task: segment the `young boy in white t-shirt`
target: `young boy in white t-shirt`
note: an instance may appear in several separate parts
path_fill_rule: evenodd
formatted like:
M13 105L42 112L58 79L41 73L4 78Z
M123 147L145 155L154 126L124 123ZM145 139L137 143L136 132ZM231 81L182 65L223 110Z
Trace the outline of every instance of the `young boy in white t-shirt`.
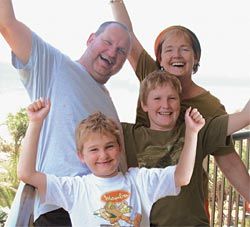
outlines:
M119 129L115 121L98 112L91 115L80 123L76 131L77 154L80 160L87 165L92 172L92 174L80 177L59 177L46 173L36 171L36 161L37 149L40 132L43 122L49 111L51 105L49 100L39 99L30 105L27 109L30 122L26 134L18 166L18 173L19 179L26 183L34 186L38 191L41 201L45 203L58 205L69 212L73 226L149 226L149 216L151 207L156 200L168 195L177 195L180 191L180 187L189 183L192 175L195 158L197 138L198 133L205 123L204 119L197 110L189 108L185 113L186 131L185 142L178 165L164 168L154 168L150 169L142 168L131 168L124 174L118 171L118 168L121 156L121 141Z

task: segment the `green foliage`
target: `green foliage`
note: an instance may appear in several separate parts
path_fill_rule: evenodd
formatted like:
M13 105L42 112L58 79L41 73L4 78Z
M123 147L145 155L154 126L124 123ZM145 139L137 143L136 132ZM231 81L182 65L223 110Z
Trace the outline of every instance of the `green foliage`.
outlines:
M11 185L11 184L3 182L3 183L0 184L0 201L1 207L6 207L10 208L13 200L16 193L16 190L18 190Z
M15 168L13 163L12 165L11 157L12 157L11 153L5 153L4 157L0 162L0 207L10 207L13 200L16 192L16 188L17 188L19 183L16 174L16 165Z
M7 142L7 141L0 137L0 151L3 152L8 153L12 151L13 147L12 145Z
M11 142L9 142L0 137L0 152L5 155L3 160L0 160L0 219L0 227L7 217L7 214L4 209L6 208L10 208L13 200L15 196L17 188L19 184L19 181L17 177L17 166L19 155L20 148L27 129L28 123L28 117L24 108L23 107L20 111L15 114L9 113L4 124L6 125L11 137Z
M1 227L5 225L4 224L7 219L7 211L4 209L0 207L0 225Z
M23 138L24 138L26 130L27 130L28 122L28 117L25 108L21 108L20 111L15 114L15 115L11 113L9 114L8 114L6 122L7 127L10 134L11 135L14 142L14 152L18 152L19 149Z

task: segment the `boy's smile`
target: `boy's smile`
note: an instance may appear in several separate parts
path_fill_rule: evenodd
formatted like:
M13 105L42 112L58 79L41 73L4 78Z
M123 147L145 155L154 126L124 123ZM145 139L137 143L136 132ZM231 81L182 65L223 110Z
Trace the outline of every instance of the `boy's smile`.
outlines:
M152 90L148 93L147 101L146 105L142 103L143 110L149 113L148 114L150 122L150 128L156 130L165 131L173 129L179 116L180 110L180 100L179 96L177 92L173 87L168 84L163 85Z
M118 172L118 168L120 160L121 152L120 147L115 136L110 133L96 132L92 132L87 137L83 147L83 151L78 152L79 159L86 164L89 168L93 174L99 177L110 177L115 176Z

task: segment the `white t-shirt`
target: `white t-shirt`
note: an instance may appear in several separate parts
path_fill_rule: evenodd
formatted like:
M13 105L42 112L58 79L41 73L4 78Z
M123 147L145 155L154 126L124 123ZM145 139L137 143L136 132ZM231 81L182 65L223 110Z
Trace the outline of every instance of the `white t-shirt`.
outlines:
M180 193L180 188L175 186L174 173L176 166L170 166L164 169L154 168L150 169L142 168L130 168L128 172L124 175L121 173L111 178L101 178L91 174L80 177L57 177L53 175L47 175L47 190L45 198L45 203L51 204L55 204L63 208L69 212L71 220L73 226L89 226L93 227L108 226L140 226L144 227L149 226L149 217L151 208L154 202L159 199L168 195L176 195Z

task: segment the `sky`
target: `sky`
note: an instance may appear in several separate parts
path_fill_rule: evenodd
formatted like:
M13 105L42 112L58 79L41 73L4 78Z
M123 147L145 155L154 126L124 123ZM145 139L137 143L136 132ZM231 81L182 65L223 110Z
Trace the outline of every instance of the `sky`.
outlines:
M132 21L135 33L147 51L153 56L153 44L158 33L166 27L173 25L183 25L194 31L200 41L202 48L202 54L199 71L194 75L194 79L198 84L217 96L230 112L241 109L249 98L250 90L250 17L248 0L211 0L207 1L193 0L124 0ZM102 22L113 19L109 0L92 0L88 1L78 0L12 0L17 18L29 27L45 40L75 60L79 58L86 47L86 41L90 34L95 31ZM135 117L135 110L138 96L139 82L127 61L121 71L110 79L106 85L110 92L122 121L134 122ZM0 98L1 110L9 111L22 105L27 105L29 101L24 90L19 93L9 94ZM10 49L0 35L0 61L10 65ZM4 83L2 78L0 74L0 83Z

